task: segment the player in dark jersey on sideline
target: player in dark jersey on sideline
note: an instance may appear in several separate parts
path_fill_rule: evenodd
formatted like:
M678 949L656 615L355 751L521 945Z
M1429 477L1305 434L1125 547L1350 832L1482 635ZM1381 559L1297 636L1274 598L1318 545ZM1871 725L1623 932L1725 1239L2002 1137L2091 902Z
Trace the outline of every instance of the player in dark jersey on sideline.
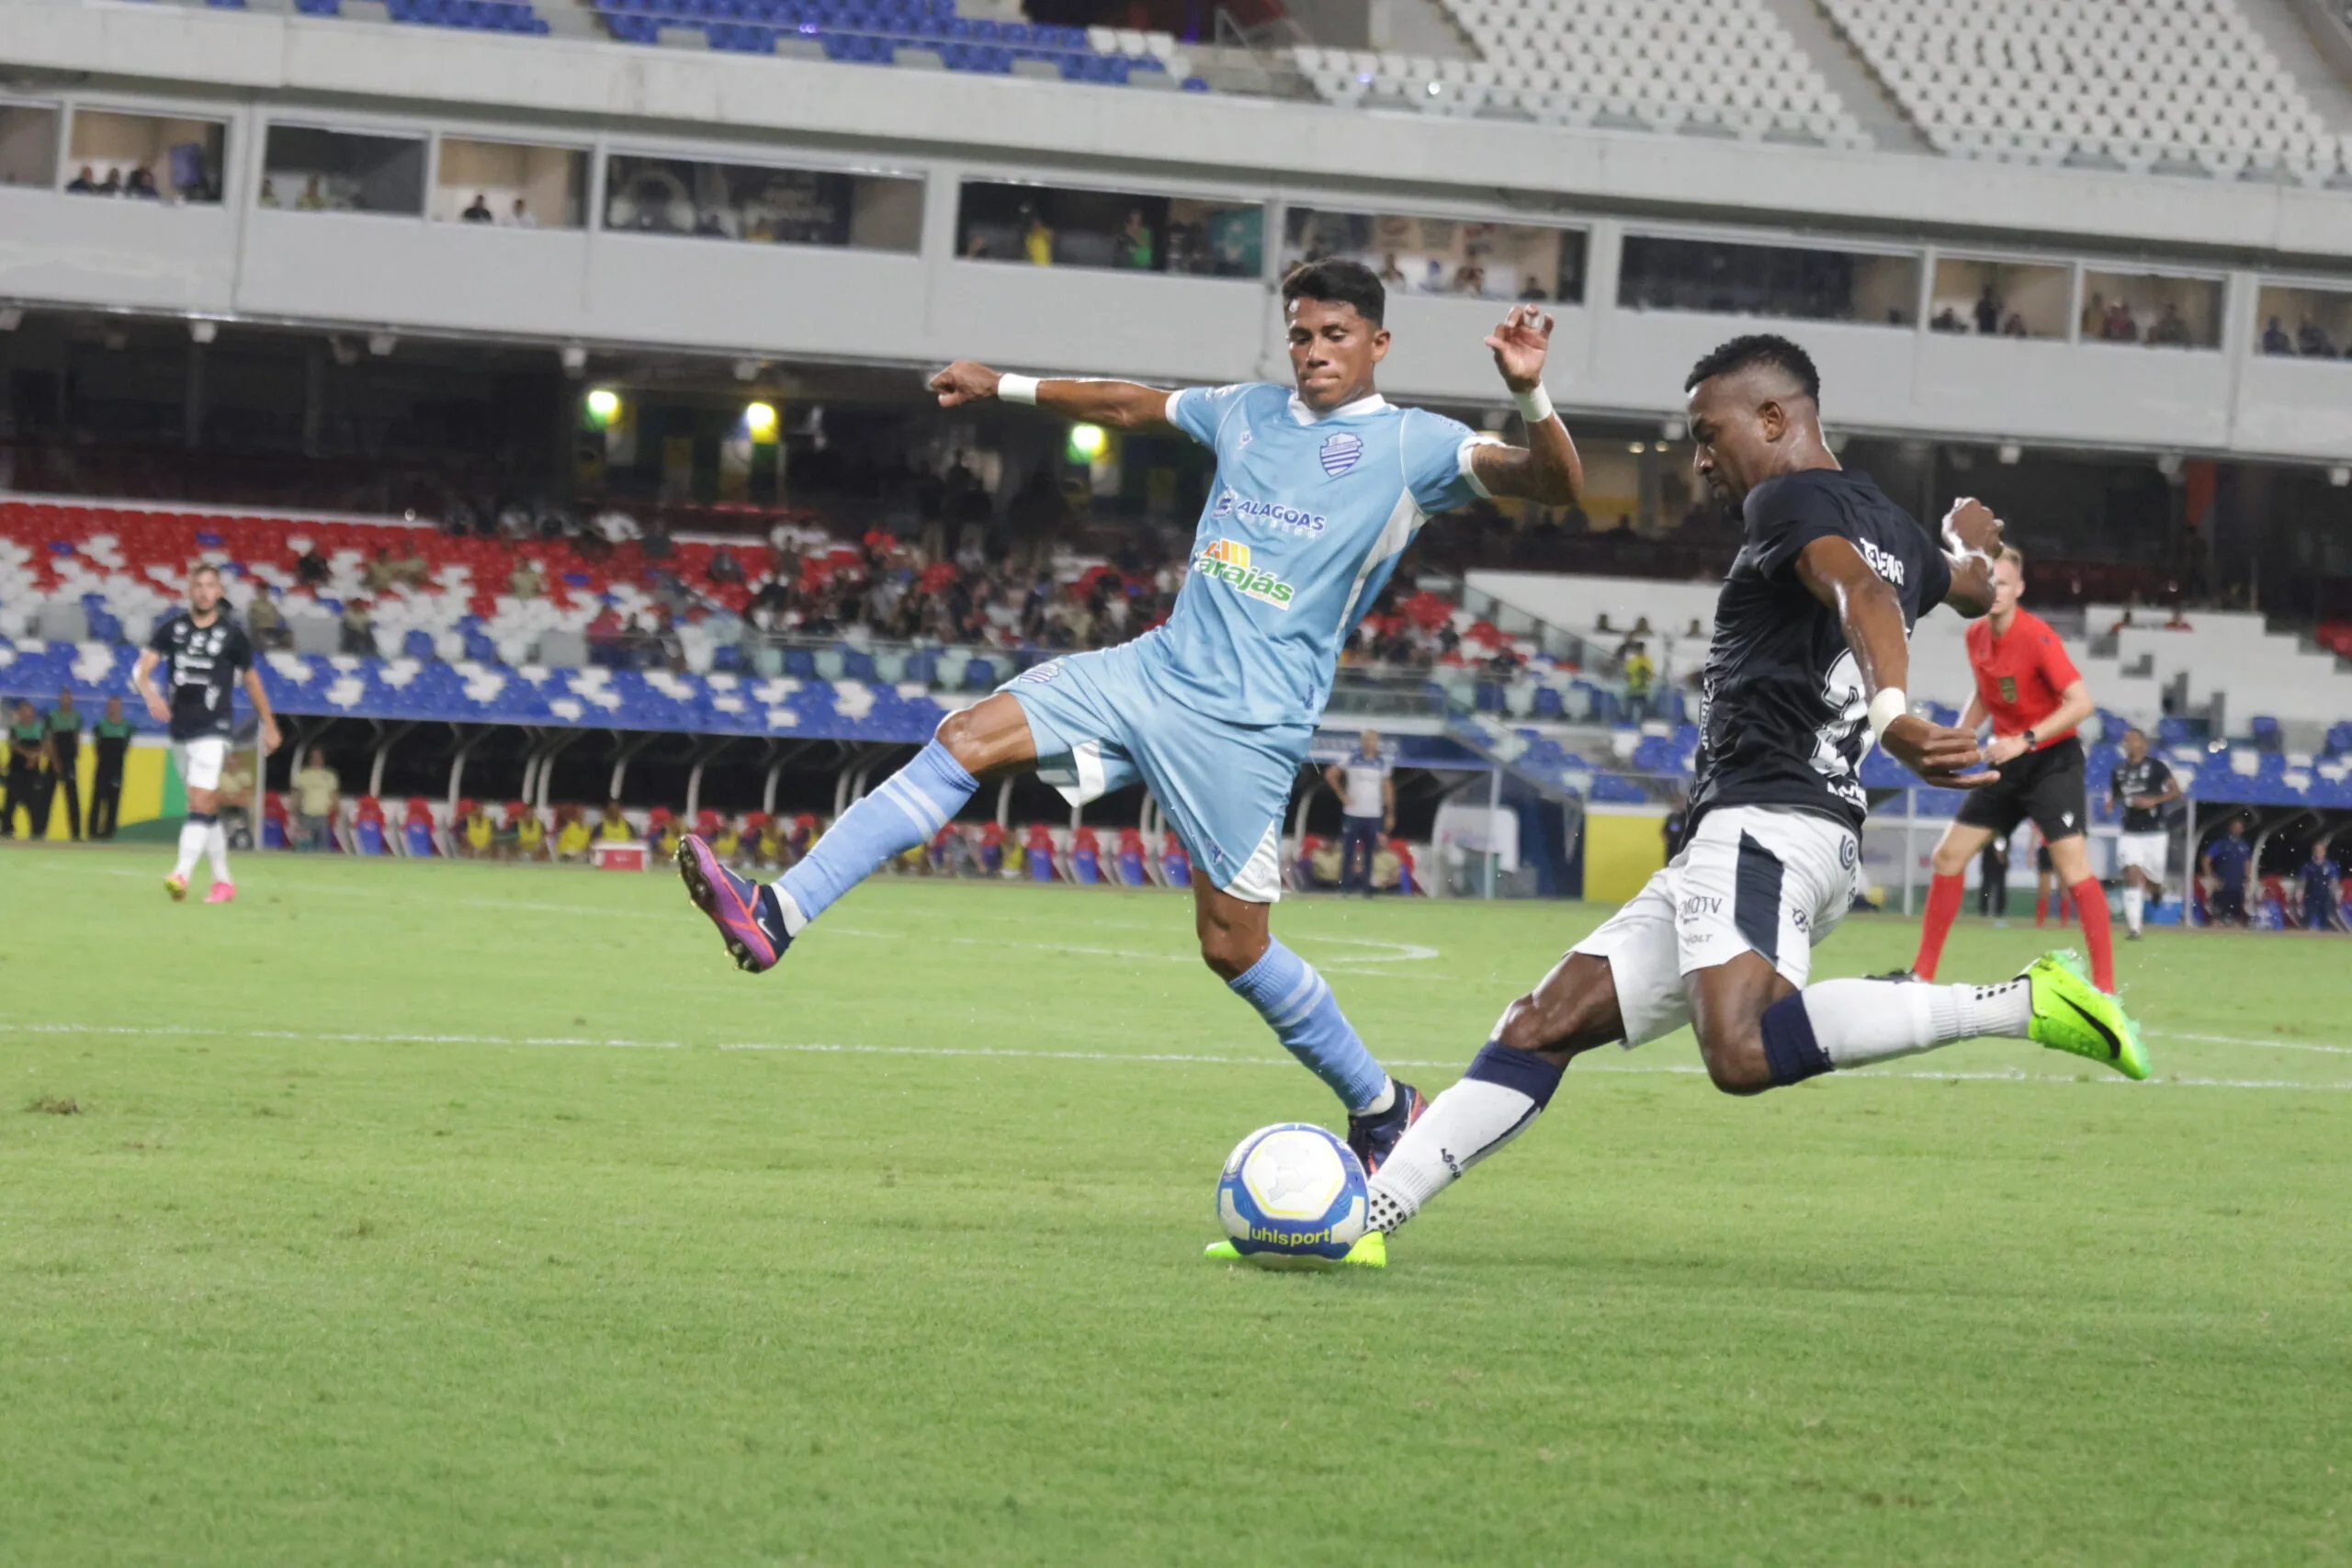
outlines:
M1967 627L1966 645L1976 688L1961 725L1972 733L1989 717L1995 737L1984 754L2002 773L1999 781L1966 797L1933 853L1933 875L1913 974L1933 980L1946 937L1962 904L1964 870L1991 837L2007 835L2030 818L2047 845L2052 868L2080 914L2094 981L2105 992L2114 988L2110 914L2100 884L2091 870L2085 834L2087 816L2085 756L2075 728L2095 711L2095 703L2057 635L2044 621L2018 606L2023 589L2023 557L2013 548L2004 548L1996 566L1996 601L1990 615Z
M2169 835L2165 818L2165 808L2183 795L2167 764L2148 753L2146 735L2136 727L2126 730L2121 741L2123 759L2112 769L2109 783L2110 803L2120 811L2117 860L2125 878L2123 899L2129 941L2142 939L2144 910L2151 896L2161 906L2167 870Z
M1867 726L1891 754L1933 785L1965 788L1993 782L1972 734L1912 715L1904 691L1912 622L1940 602L1972 616L1990 609L2000 524L1980 502L1959 502L1945 521L1946 553L1866 476L1842 470L1821 436L1816 370L1802 348L1778 336L1746 336L1725 344L1697 364L1685 387L1698 477L1745 516L1746 540L1720 594L1705 673L1696 776L1681 852L1643 890L1504 1012L1492 1039L1402 1138L1371 1180L1371 1224L1392 1231L1466 1169L1521 1132L1547 1104L1573 1056L1620 1041L1630 1048L1690 1025L1711 1078L1724 1091L1744 1095L1981 1035L2020 1037L2109 1064L2132 1079L2149 1071L2136 1027L2114 998L2094 988L2069 953L2045 954L2012 982L1984 987L1837 978L1808 986L1811 952L1851 906L1867 801L1859 775Z
M242 627L226 612L219 570L204 563L190 572L187 607L162 620L137 662L132 681L153 717L167 724L189 804L178 841L178 859L164 886L174 901L183 900L198 855L209 857L214 880L204 902L227 903L236 891L228 868L226 836L219 821L217 791L232 733L232 693L240 680L258 716L264 755L277 748L279 736L267 696L253 663L253 649ZM160 663L164 669L170 695L159 690L153 676Z

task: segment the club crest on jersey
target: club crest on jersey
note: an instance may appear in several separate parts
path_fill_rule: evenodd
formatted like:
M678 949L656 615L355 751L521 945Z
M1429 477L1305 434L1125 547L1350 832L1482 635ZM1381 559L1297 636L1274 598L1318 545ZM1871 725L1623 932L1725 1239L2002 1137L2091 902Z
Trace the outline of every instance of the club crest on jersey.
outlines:
M1252 567L1250 547L1239 541L1223 538L1207 544L1194 558L1193 570L1250 597L1286 610L1295 597L1295 589L1273 573Z
M2011 676L2002 676L1997 679L2002 700L2005 704L2013 705L2018 701L2018 690L2016 678Z
M1343 432L1331 434L1322 445L1319 455L1321 464L1328 477L1338 478L1351 470L1359 461L1363 453L1363 441L1354 435Z

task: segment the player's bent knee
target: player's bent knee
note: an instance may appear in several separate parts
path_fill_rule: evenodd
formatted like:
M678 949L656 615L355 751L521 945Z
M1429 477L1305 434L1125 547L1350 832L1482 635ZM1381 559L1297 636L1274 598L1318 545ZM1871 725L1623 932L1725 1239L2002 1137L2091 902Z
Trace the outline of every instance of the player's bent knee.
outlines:
M1712 1082L1720 1091L1737 1096L1751 1096L1773 1087L1774 1082L1759 1028L1703 1032L1700 1037L1701 1054Z
M1230 982L1238 978L1255 965L1263 955L1268 942L1261 934L1220 928L1202 931L1200 941L1201 956L1205 964L1222 979Z

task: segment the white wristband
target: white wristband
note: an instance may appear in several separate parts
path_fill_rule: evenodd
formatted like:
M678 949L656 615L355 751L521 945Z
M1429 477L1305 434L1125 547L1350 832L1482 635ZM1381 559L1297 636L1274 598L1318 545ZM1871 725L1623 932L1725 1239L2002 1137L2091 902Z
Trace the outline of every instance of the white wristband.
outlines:
M1883 743L1884 733L1894 721L1908 713L1907 694L1900 688L1882 688L1872 699L1868 708L1868 719L1874 739Z
M1531 426L1554 418L1555 409L1546 389L1540 383L1530 391L1513 394L1518 410L1525 423Z
M1001 375L997 389L997 397L1003 402L1034 405L1037 402L1040 378L1006 373Z

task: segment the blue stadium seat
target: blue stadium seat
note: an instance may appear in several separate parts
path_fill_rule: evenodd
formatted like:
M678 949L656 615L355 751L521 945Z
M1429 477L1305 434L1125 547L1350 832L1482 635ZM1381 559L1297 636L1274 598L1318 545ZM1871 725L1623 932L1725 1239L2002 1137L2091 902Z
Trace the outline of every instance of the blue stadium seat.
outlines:
M789 648L784 650L784 669L786 675L804 680L814 680L817 676L814 656L810 650L799 648Z
M1535 692L1532 704L1532 716L1540 719L1561 720L1566 716L1561 693L1555 686L1540 685Z

